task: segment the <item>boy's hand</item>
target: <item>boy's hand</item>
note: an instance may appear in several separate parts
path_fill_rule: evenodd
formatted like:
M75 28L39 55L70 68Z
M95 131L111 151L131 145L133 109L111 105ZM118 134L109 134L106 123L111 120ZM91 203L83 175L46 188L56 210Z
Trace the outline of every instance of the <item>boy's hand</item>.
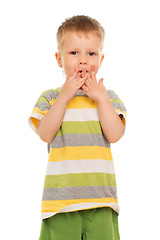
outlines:
M87 79L82 87L82 88L86 93L88 96L89 97L98 102L100 102L105 96L106 98L106 90L103 84L103 78L100 79L98 83L95 75L94 72L94 66L92 66L89 75L88 73L88 77Z
M78 73L80 69L78 68L77 67L74 73L72 77L71 75L71 77L67 78L63 86L62 87L62 88L59 95L62 96L63 94L63 98L66 102L67 103L73 98L78 90L79 89L81 88L87 78L87 76L83 74L82 78Z

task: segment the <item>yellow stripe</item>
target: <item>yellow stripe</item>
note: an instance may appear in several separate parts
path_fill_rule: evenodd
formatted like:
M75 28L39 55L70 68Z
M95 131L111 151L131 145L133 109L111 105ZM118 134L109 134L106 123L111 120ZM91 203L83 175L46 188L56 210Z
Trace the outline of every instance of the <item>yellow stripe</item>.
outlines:
M37 107L35 107L32 112L32 115L34 113L38 113L44 115L48 112L48 110L44 111L41 110ZM37 125L39 121L40 120L34 117L31 117L32 124L37 128Z
M75 97L68 103L67 108L68 109L76 109L89 108L93 109L91 108L97 108L97 102L92 99L88 97L78 96L80 97ZM50 101L49 102L51 105L52 106L55 101L55 99L53 99Z
M51 200L46 201L42 201L42 209L41 207L42 213L49 212L57 212L64 208L64 207L75 204L86 203L114 203L118 204L118 200L117 199L109 198L98 198L94 199L82 199L66 200L55 200L49 201Z
M52 106L55 101L55 99L51 99L53 100L49 101L50 105Z
M49 160L47 161L59 161L70 160L91 159L99 159L112 161L113 160L112 155L110 148L103 147L97 146L75 146L71 147L57 148L52 148L49 154Z
M126 111L122 112L126 115L124 116L127 116L127 112Z
M40 120L32 117L31 118L32 123L37 129L37 126L39 121Z
M81 109L82 108L92 108L90 109L94 108L97 108L97 102L92 99L88 97L84 97L80 96L81 97L76 97L72 99L69 103L67 107L68 109L73 108Z

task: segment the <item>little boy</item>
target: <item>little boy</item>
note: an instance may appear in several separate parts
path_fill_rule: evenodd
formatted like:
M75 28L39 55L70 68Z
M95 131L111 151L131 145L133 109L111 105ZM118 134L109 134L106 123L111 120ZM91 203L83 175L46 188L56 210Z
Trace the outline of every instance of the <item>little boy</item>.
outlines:
M63 87L46 91L40 96L32 112L29 122L31 127L40 137L44 141L48 143L48 149L49 157L43 192L42 207L42 225L41 229L40 240L81 240L104 240L119 239L118 220L118 216L119 210L117 197L115 176L112 155L110 149L110 143L114 143L122 137L125 127L126 110L123 104L116 94L110 90L106 90L103 84L103 79L97 81L96 75L103 61L104 57L102 53L104 38L104 29L96 20L89 17L80 15L68 19L60 25L57 33L58 51L55 55L59 67L62 68L66 76L66 80Z

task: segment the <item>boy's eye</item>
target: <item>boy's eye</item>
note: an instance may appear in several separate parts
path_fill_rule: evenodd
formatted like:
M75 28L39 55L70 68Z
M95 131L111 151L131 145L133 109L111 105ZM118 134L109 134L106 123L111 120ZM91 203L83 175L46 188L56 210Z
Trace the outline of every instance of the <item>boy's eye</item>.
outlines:
M70 54L72 55L76 55L78 53L75 51L71 51Z
M89 55L90 56L94 56L96 54L94 52L90 52Z

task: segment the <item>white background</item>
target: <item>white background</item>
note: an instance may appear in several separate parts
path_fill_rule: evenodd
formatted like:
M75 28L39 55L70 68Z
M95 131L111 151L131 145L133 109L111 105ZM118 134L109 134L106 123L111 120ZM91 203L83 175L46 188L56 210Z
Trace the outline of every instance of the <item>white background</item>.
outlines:
M0 134L1 138L0 165L0 196L1 235L3 239L32 240L37 240L39 235L41 222L40 218L41 198L47 162L47 147L29 127L27 122L33 107L39 96L44 90L61 86L64 81L61 70L56 63L54 55L56 48L56 32L58 27L65 18L80 14L88 15L98 20L104 27L106 32L105 47L104 51L105 59L98 78L104 77L104 83L106 87L115 91L125 104L128 114L126 132L123 138L117 143L112 145L112 151L114 159L117 179L119 200L121 212L119 218L119 224L121 240L159 239L159 187L160 179L159 175L160 147L159 95L160 69L160 9L158 0L146 1L138 0L130 1L126 0L98 1L82 1L26 0L6 0L0 2L0 61L1 101Z

